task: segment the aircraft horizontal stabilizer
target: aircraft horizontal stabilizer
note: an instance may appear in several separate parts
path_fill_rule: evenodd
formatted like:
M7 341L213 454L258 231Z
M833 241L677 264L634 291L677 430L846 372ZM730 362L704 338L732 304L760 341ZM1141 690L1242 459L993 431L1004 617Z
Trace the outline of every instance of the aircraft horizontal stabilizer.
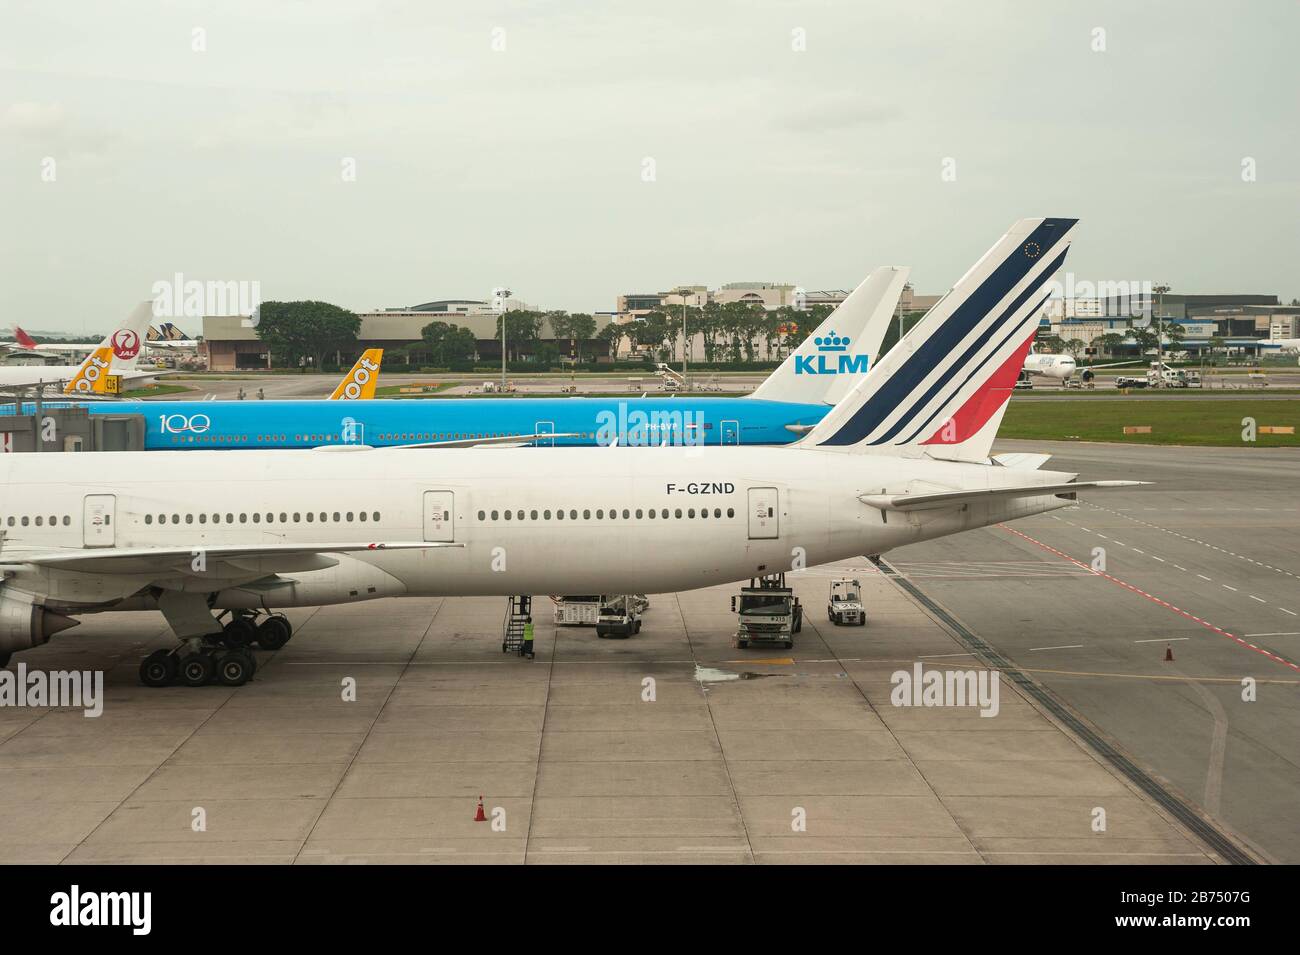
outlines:
M1146 485L1152 482L1111 480L1109 481L1075 482L1055 484L1025 485L1015 487L919 494L868 494L858 496L862 502L878 509L905 511L951 507L1003 498L1026 497L1067 494L1086 489L1105 489Z
M167 573L175 573L180 565L190 566L201 557L208 564L253 559L279 559L289 562L319 555L335 553L362 553L383 550L413 550L439 548L461 548L464 544L420 541L355 543L202 545L174 548L103 548L65 551L31 555L15 555L0 565L31 565L83 573L133 575Z
M1052 456L1051 454L1024 452L1008 452L993 455L991 459L994 465L998 466L1023 470L1039 470Z

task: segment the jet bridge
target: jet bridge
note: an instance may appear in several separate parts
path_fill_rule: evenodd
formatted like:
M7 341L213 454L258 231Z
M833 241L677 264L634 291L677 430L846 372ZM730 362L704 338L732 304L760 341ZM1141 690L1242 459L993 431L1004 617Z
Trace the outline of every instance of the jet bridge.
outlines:
M145 420L143 414L99 414L91 416L85 407L65 402L43 402L38 399L34 401L0 401L0 453L145 450Z

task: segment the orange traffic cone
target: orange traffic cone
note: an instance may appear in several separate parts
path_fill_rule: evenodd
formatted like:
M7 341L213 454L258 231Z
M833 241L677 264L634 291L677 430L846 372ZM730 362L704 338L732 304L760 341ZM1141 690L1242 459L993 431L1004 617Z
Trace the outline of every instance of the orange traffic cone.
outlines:
M478 822L487 821L484 809L483 797L481 794L477 806L476 815L474 821Z
M1171 645L1167 645L1164 660L1166 662L1173 662L1174 658Z

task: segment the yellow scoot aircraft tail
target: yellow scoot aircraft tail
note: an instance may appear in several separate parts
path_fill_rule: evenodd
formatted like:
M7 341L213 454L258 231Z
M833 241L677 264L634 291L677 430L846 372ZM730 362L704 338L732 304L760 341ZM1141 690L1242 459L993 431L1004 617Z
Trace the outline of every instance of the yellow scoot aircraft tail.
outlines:
M383 349L367 349L358 360L331 395L329 400L366 400L374 398L377 385L377 379L382 361Z
M107 389L107 380L113 357L112 347L100 346L88 356L64 387L65 394L72 395L92 393L93 394L105 394Z
M140 353L143 337L152 316L151 304L146 302L138 305L122 323L92 351L65 386L64 391L67 395L107 393L107 377L115 369L129 371L134 369Z

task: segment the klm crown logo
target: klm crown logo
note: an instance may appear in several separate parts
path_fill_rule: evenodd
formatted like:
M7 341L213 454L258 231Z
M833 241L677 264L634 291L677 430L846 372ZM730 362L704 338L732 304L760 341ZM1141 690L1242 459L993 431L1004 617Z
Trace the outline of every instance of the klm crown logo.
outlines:
M823 375L865 373L869 365L869 356L847 354L851 339L831 331L827 335L815 337L813 341L818 354L814 355L796 355L795 372L798 376L802 374Z

